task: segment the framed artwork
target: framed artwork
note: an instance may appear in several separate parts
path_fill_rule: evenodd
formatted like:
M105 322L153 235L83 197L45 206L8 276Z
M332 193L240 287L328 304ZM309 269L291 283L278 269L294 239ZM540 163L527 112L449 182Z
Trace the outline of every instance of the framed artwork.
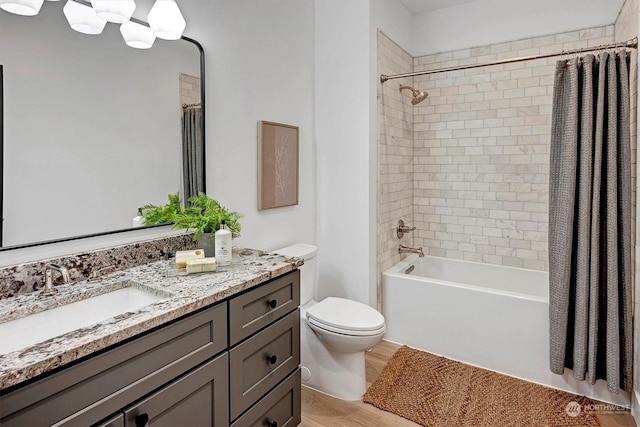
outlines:
M264 121L258 121L258 209L262 210L294 205L298 203L299 128L295 126Z

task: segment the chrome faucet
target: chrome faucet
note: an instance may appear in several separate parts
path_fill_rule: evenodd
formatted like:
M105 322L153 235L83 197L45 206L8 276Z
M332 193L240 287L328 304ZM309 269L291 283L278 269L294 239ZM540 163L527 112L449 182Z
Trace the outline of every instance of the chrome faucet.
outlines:
M419 255L419 257L424 257L424 255L422 247L414 248L401 245L399 245L398 253L402 254L403 253L414 253Z
M69 283L70 279L68 269L57 264L52 263L48 263L45 267L45 284L42 290L40 295L45 296L51 296L55 294L57 290L53 287L53 272L56 271L62 276L64 283Z

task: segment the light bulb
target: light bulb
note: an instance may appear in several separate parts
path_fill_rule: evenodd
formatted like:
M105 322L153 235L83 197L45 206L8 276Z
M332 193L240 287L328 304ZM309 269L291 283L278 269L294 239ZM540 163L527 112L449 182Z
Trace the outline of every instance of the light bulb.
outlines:
M149 27L130 21L123 23L120 27L120 31L127 45L134 48L141 49L147 49L151 48L155 40L155 36Z
M18 15L29 16L33 16L38 14L45 0L0 0L0 8L8 12L13 13Z
M63 12L71 28L81 33L94 35L102 33L107 21L98 17L97 16L95 10L91 7L72 0L68 0L63 8Z
M91 0L91 3L96 12L97 16L110 22L119 23L126 23L131 17L136 7L135 0Z
M168 40L175 40L180 39L186 26L184 18L178 6L174 0L157 0L150 11L147 18L151 29L156 37Z

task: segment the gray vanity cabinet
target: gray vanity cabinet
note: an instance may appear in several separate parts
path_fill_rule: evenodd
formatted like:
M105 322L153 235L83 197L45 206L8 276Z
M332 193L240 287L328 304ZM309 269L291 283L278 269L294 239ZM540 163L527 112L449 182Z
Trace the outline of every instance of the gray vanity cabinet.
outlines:
M87 427L115 414L134 402L181 376L227 349L227 303L223 302L179 320L61 370L48 376L0 396L1 419L0 424L4 427L42 426Z
M0 393L0 427L46 426L67 427L162 427L187 426L191 427L266 426L297 426L300 422L300 368L299 271L295 270L237 295L87 358L21 387Z

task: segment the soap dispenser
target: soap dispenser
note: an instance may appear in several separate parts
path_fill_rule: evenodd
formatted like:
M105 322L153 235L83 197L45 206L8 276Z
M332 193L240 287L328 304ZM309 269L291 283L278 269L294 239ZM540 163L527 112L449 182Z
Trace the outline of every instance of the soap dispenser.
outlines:
M227 228L225 219L221 221L220 229L214 233L215 243L215 257L218 264L225 264L231 263L232 259L232 235L231 231Z
M139 208L138 211L137 215L133 218L132 223L132 227L137 228L135 227L140 227L144 225L144 218L142 215L142 208Z

